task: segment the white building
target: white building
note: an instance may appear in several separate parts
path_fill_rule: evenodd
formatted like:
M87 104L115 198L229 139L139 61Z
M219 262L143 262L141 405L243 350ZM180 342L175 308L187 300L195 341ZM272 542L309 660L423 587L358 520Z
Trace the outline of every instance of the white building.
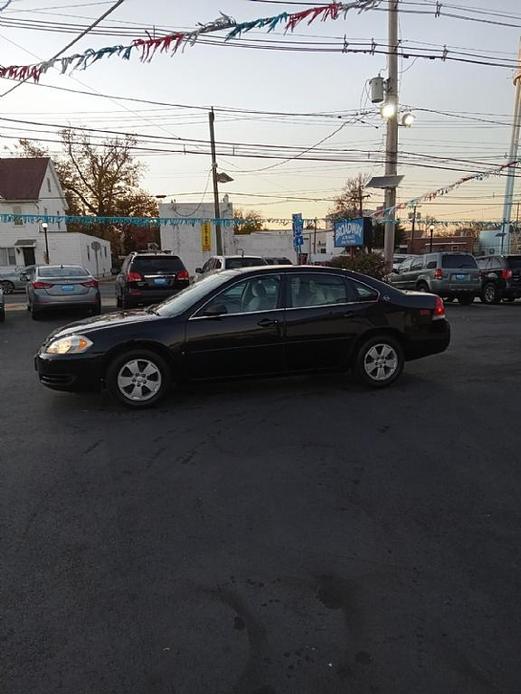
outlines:
M213 224L208 227L199 223L193 224L188 223L170 224L161 223L160 233L162 250L168 250L181 257L189 273L193 275L197 267L202 267L208 258L217 254L215 232L215 228ZM286 257L295 263L296 255L293 246L293 238L291 229L278 231L266 231L235 236L233 225L222 225L223 255L235 255L239 254L281 257ZM203 218L214 218L214 203L172 203L159 204L159 214L161 218ZM233 206L226 194L221 203L221 219L233 219Z
M66 215L66 200L51 159L47 158L0 158L0 214L43 215ZM96 276L109 276L111 269L111 250L109 242L82 233L68 233L64 223L59 222L48 225L49 262L53 264L71 263L83 265ZM37 222L26 222L19 220L13 222L0 222L0 271L45 263L45 237L42 226Z

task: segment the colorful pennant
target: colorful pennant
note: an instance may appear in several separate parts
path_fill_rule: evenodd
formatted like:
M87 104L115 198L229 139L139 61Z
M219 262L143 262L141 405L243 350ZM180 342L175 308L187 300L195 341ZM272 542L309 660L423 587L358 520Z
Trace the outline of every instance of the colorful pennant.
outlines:
M292 13L285 12L275 16L244 22L239 22L224 13L214 21L200 25L197 29L187 32L175 32L159 38L135 39L128 46L117 45L94 49L88 49L83 52L31 65L22 65L0 66L0 77L23 81L30 79L36 82L51 68L57 67L63 75L69 70L85 69L99 60L116 56L128 61L134 52L139 52L141 62L150 62L158 52L173 55L181 48L194 45L201 35L228 30L225 41L231 40L254 29L266 29L270 32L283 24L283 30L293 32L300 23L306 21L308 25L318 19L322 21L335 20L341 16L345 17L350 10L367 11L378 6L382 0L355 0L348 3L339 3L335 2ZM1 10L8 6L9 1Z

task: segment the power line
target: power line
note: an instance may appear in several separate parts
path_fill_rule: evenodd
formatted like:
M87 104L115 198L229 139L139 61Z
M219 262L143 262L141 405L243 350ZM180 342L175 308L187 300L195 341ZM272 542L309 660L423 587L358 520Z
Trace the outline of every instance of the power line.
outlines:
M106 17L116 10L120 6L122 5L125 0L116 0L116 2L104 13L70 42L53 56L49 59L49 63L55 60L62 55L86 35ZM30 78L28 75L27 77L12 87L4 93L0 94L0 98L4 97L15 90Z

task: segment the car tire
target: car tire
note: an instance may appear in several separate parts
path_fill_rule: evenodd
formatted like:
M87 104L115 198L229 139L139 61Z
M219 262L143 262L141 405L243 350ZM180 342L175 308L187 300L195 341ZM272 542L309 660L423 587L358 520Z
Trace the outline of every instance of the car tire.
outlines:
M121 308L124 310L128 310L134 308L134 306L132 302L124 295L122 295L121 298Z
M500 293L496 286L493 282L489 282L484 285L480 298L483 303L491 305L500 303L501 299Z
M114 359L110 364L106 373L106 385L111 395L126 406L134 409L150 407L154 405L164 397L171 385L171 369L163 357L151 350L138 349L123 353Z
M416 290L422 292L430 292L429 286L428 286L426 282L419 282L416 287Z
M90 308L90 314L94 316L102 314L101 313L101 303L99 300L91 310Z
M353 370L354 376L357 381L375 388L382 388L390 385L399 378L403 370L404 362L403 350L399 342L393 337L386 335L371 337L360 346L356 355ZM378 359L382 361L377 364Z
M471 305L474 301L474 295L470 294L460 294L458 297L458 302L462 305L467 306Z
M116 304L117 308L122 308L122 300L120 295L117 295L116 298Z
M34 306L35 305L32 305L31 310L31 315L32 319L36 321L40 320L41 316L41 311Z
M1 308L0 309L0 322L4 322L6 317L5 308L3 307Z
M8 280L4 280L0 282L0 286L2 289L4 294L7 295L13 293L15 288L14 284L10 281Z

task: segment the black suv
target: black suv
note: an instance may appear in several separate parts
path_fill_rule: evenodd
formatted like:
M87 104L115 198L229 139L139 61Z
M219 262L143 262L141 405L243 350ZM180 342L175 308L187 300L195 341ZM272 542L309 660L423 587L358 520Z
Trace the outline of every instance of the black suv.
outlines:
M482 283L481 299L484 303L491 304L498 304L502 299L506 301L513 301L521 296L521 255L489 255L476 258L481 273Z
M124 261L120 272L116 278L115 287L117 306L126 309L141 305L158 303L175 294L189 285L189 274L180 258L167 252L132 252Z

